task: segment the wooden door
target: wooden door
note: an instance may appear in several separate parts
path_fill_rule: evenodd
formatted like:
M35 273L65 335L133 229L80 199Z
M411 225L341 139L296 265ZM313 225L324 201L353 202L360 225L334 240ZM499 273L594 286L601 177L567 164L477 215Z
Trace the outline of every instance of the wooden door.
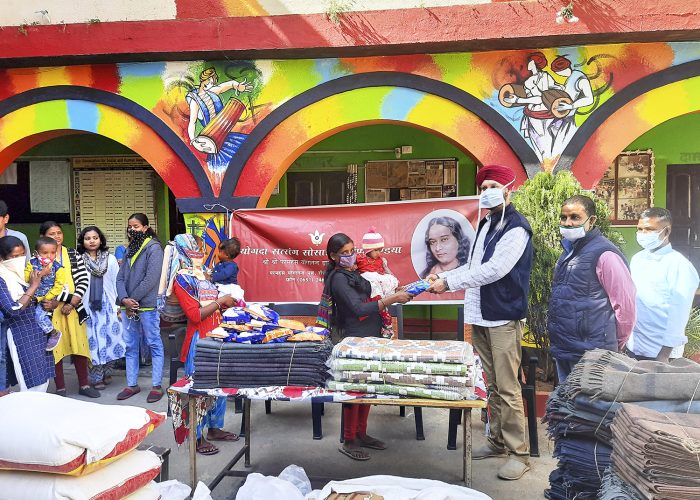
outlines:
M700 165L669 165L667 172L667 208L671 211L673 219L673 228L671 236L671 243L674 249L686 256L700 273Z
M339 172L291 172L287 174L287 183L288 187L287 202L289 207L310 206L344 204L346 199L347 185L349 174L346 172Z

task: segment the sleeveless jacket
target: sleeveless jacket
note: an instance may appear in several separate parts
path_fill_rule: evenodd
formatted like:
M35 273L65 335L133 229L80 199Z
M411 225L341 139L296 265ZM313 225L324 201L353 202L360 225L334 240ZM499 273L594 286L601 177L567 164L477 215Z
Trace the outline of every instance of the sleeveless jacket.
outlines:
M581 239L572 244L566 240L561 240L564 251L556 264L548 313L548 328L552 357L564 361L577 361L586 351L599 348L617 351L617 330L615 314L607 294L600 282L596 273L596 267L600 256L605 252L613 252L626 260L622 254L597 228L593 228Z
M501 213L495 214L484 238L484 251L481 263L488 262L494 253L496 245L501 238L508 230L521 227L528 233L528 243L519 260L507 275L495 282L479 287L482 318L488 321L513 320L520 320L526 317L528 304L529 283L533 257L532 230L526 218L509 203L505 209L503 224L497 223ZM476 240L483 229L486 219L480 222Z

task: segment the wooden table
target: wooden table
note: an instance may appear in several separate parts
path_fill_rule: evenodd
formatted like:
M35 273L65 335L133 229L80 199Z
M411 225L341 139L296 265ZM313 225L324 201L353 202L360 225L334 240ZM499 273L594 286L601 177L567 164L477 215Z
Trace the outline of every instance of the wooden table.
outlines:
M471 487L472 481L472 430L471 409L482 409L486 407L486 401L477 400L446 401L442 400L415 398L360 398L333 402L343 404L364 404L390 406L400 406L457 409L463 410L462 415L463 447L463 456L462 479L466 487ZM228 476L239 477L245 477L250 473L246 471L233 471L233 467L243 458L245 467L250 467L251 443L251 436L252 432L250 414L251 400L243 397L243 426L245 430L244 445L217 475L209 485L209 489L213 490L223 478ZM190 468L190 483L193 489L197 486L197 479L196 426L197 428L195 407L197 395L189 394L189 446ZM326 399L323 403L330 403Z

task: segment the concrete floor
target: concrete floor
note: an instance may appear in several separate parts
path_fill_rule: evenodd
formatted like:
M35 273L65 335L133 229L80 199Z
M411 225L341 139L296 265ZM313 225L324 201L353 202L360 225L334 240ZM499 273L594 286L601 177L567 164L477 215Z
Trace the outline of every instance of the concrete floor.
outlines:
M382 451L371 451L372 458L366 462L353 461L338 452L338 442L341 404L326 404L323 420L323 440L312 440L310 403L272 402L272 414L266 416L263 401L253 401L251 415L252 470L267 475L278 475L289 463L304 467L308 475L340 479L378 474L434 479L457 484L461 481L461 429L457 451L446 450L448 410L427 408L423 410L426 441L416 441L412 408L407 408L407 417L401 418L396 407L372 407L369 423L369 433L387 442L389 449ZM473 461L473 488L489 495L495 500L526 500L543 498L543 490L547 487L549 474L557 465L551 454L551 446L545 437L544 426L539 424L540 458L531 458L531 470L522 479L512 482L499 480L495 474L503 459ZM66 376L69 397L106 404L127 404L166 412L166 397L156 404L145 403L150 383L150 368L142 368L139 381L142 392L126 401L116 401L116 395L125 385L124 371L115 371L113 384L107 387L98 400L77 396L77 382L71 366L66 362ZM172 448L170 459L170 478L189 483L188 443L178 448L173 439L172 420L168 420L145 439L148 444ZM241 446L240 442L216 443L222 451L214 456L199 456L197 461L200 480L208 484ZM242 481L238 478L225 478L213 492L213 499L233 499ZM473 443L476 448L485 442L484 427L477 411L473 411ZM225 428L236 433L240 430L241 414L234 414L233 402L229 402ZM321 488L326 481L312 484L316 488ZM242 463L236 469L244 470Z

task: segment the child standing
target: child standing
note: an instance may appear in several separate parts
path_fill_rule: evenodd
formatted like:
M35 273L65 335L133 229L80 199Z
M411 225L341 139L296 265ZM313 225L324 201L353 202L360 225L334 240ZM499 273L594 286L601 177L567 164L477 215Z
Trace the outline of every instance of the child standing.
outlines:
M218 250L219 263L215 265L212 271L212 279L219 291L219 296L230 295L236 300L244 301L244 291L238 284L237 278L239 270L238 265L233 261L240 253L240 242L237 238L233 237L220 243Z
M368 232L363 237L361 245L366 254L357 256L357 267L362 276L371 283L370 300L376 301L394 293L398 287L399 283L397 278L392 274L388 266L387 260L382 255L382 251L384 247L384 240L381 234L377 233L374 227L371 227ZM395 332L393 331L392 316L386 308L381 311L383 323L381 335L385 338L395 338Z
M36 293L36 298L38 302L55 299L61 292L66 282L65 268L56 261L58 243L51 237L40 237L35 246L36 255L31 258L25 269L25 280L29 279L30 273L34 270L38 271L41 281ZM46 350L51 351L56 347L61 338L61 333L53 327L50 313L40 306L35 308L36 320L44 332L48 336Z

